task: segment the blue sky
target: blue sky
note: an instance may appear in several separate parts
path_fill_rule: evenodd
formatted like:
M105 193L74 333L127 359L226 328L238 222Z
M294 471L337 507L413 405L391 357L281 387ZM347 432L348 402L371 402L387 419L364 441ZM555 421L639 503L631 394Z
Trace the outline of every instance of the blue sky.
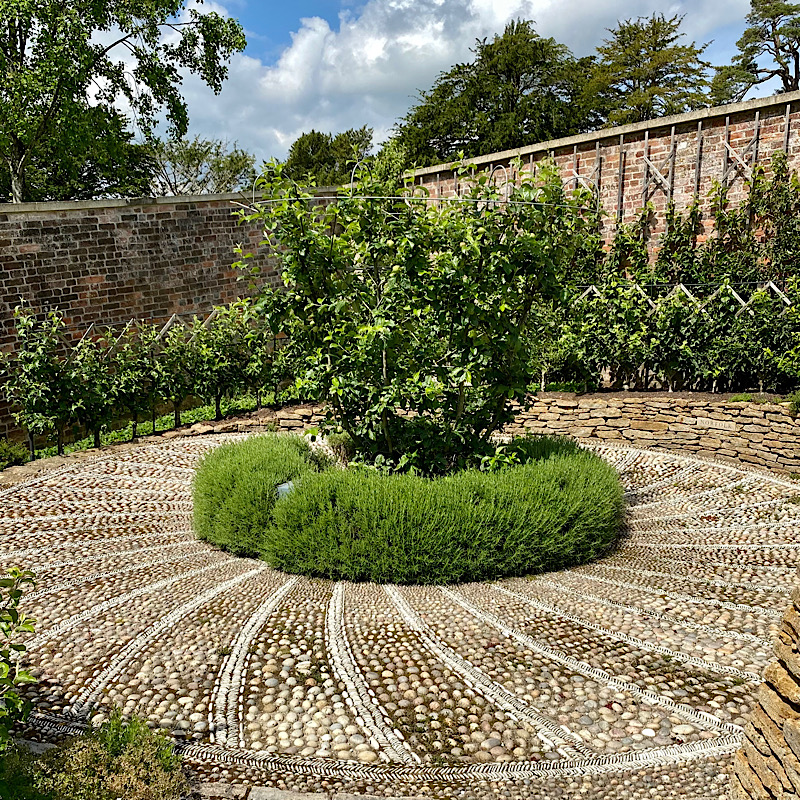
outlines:
M229 77L220 95L214 96L196 77L188 76L183 86L190 113L190 134L226 139L255 153L259 161L271 157L283 158L298 135L312 129L334 132L369 124L374 129L376 143L388 137L395 122L408 110L419 90L429 88L441 71L470 58L475 39L501 33L506 23L515 18L534 19L538 32L567 44L577 56L591 54L617 20L649 15L654 12L684 15L685 41L712 42L705 57L716 64L729 62L744 26L750 0L535 0L285 0L206 0L204 7L239 19L248 33L248 50L231 61Z

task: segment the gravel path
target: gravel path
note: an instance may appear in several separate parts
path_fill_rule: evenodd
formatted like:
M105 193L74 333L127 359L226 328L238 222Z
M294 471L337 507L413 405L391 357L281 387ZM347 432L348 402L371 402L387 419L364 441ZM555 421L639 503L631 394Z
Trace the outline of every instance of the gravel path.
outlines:
M547 575L444 588L355 585L287 576L255 561L230 557L195 540L190 528L192 469L204 451L236 434L159 441L86 458L0 491L0 562L33 568L40 582L23 609L38 621L27 655L40 682L29 690L38 707L25 738L48 741L105 718L112 704L144 716L176 738L185 758L202 780L226 782L229 796L267 790L445 798L723 798L729 765L797 571L800 485L768 474L682 456L601 446L596 451L620 469L627 495L629 534L620 549L598 563Z

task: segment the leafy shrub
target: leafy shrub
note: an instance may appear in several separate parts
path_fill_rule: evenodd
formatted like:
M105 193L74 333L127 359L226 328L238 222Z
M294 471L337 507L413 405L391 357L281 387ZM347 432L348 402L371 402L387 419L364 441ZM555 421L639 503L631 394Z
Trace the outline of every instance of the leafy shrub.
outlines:
M791 413L794 417L800 416L800 391L798 391L790 394L784 398L784 402L788 402Z
M473 175L469 167L459 170L459 184L465 191L463 202L429 203L426 198L404 199L365 173L353 192L320 206L312 193L289 180L280 164L273 164L261 182L264 200L243 218L264 225L264 242L273 244L273 256L280 261L283 286L263 288L260 303L274 330L283 330L296 366L297 385L307 396L330 405L333 426L345 429L366 459L430 474L445 474L488 446L489 436L513 417L513 401L523 401L529 381L525 338L537 319L532 307L537 301L551 302L560 295L559 266L571 261L597 219L589 190L566 191L554 165L540 167L536 177L520 169L520 185L510 188L510 198L484 174Z
M198 537L238 555L255 556L260 553L262 532L272 525L272 510L277 498L276 487L327 466L301 437L271 434L250 438L243 442L226 444L207 453L200 462L194 481L194 529Z
M488 579L558 569L595 558L613 544L619 531L624 499L615 470L597 457L568 441L539 438L513 441L505 450L509 457L492 472L465 470L446 477L426 478L415 475L332 469L316 472L290 448L282 453L277 442L266 437L257 448L242 449L251 442L229 445L207 456L196 477L195 528L199 534L233 552L258 553L275 568L312 576L342 580L411 583L441 583ZM290 478L297 481L293 491L276 502L275 485Z
M25 719L30 711L30 704L17 692L20 685L36 681L31 674L20 666L19 658L27 649L20 641L21 634L34 631L33 620L25 617L19 610L19 604L26 588L35 585L35 578L32 572L11 566L0 578L0 753L9 747L11 740L11 729L14 724Z
M143 720L135 717L126 723L117 709L108 721L95 730L74 738L36 758L18 748L9 752L0 766L0 796L9 800L116 800L123 797L127 800L175 800L188 795L189 785L171 741L160 732L151 731Z
M29 457L28 449L19 443L3 439L0 439L0 471L7 467L27 463Z

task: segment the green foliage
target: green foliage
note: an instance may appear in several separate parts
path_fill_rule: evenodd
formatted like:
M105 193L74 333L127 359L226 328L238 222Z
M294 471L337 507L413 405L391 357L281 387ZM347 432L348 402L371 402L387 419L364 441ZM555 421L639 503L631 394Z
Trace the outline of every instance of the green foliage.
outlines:
M263 533L271 524L273 508L277 499L276 487L289 481L294 481L322 466L313 457L308 443L299 436L265 435L251 438L244 442L227 444L213 450L204 456L198 467L193 484L194 509L193 524L198 537L237 555L254 556L260 553Z
M197 75L217 93L227 73L226 63L232 53L243 50L246 42L240 24L213 11L205 13L182 0L162 0L133 4L127 0L73 1L53 3L32 3L25 0L2 0L0 11L4 24L0 30L0 158L7 163L11 178L13 202L21 202L28 197L25 182L29 162L57 130L80 130L90 103L112 113L117 101L124 100L135 113L139 127L149 134L162 108L172 131L183 136L188 125L187 108L179 90L184 69ZM134 62L125 70L119 59L122 52ZM110 31L110 41L98 42L98 34Z
M8 749L11 742L11 729L14 724L27 718L31 706L19 693L18 689L21 685L35 681L31 674L20 666L19 660L27 649L19 637L24 633L32 633L34 620L26 617L19 609L20 602L26 589L35 585L35 578L32 572L14 567L5 570L0 579L0 753Z
M215 139L210 140L197 136L193 139L153 140L148 149L155 168L149 191L155 196L186 195L198 195L212 193L224 193L251 188L256 178L255 165L255 156L239 148L237 144Z
M244 387L251 354L247 337L247 328L243 325L238 308L217 308L214 317L204 323L199 320L195 320L189 345L192 354L187 360L191 365L192 377L191 390L202 398L215 404L215 419L222 419L221 403L224 396L236 392Z
M307 397L330 404L336 425L347 432L365 458L429 473L444 473L485 449L492 433L512 418L512 402L524 400L528 376L524 345L536 302L555 298L559 292L558 266L570 261L594 215L588 191L566 192L555 169L542 167L535 182L526 173L505 204L502 192L483 175L478 176L463 203L434 204L380 196L385 188L364 176L355 191L309 215L312 195L285 178L278 164L261 186L267 201L245 218L264 225L265 237L277 243L285 290L265 289L262 295L263 312L287 335L299 388ZM463 186L469 173L462 169L459 180Z
M172 743L164 734L150 730L145 721L136 716L125 722L119 710L115 710L108 721L96 729L71 739L36 758L18 748L6 754L0 763L0 795L5 800L117 800L123 796L126 800L175 800L188 795L190 787Z
M568 48L552 39L539 36L530 21L517 20L508 24L503 33L492 40L477 40L474 62L455 65L449 70L440 74L431 90L420 92L420 102L409 111L397 128L397 140L404 149L409 162L420 166L455 159L460 152L469 157L518 147L590 129L597 120L584 96L584 88L592 59L575 60Z
M365 160L372 148L373 129L363 125L361 129L351 129L334 135L313 130L303 134L291 145L284 167L284 174L300 182L308 183L309 177L312 185L325 186L341 185L350 182L354 163Z
M784 401L789 403L789 407L791 412L795 417L800 416L800 391L789 394Z
M250 391L256 396L256 408L264 397L276 397L277 385L284 380L288 366L275 347L275 333L249 302L243 301L218 309L203 322L195 318L189 325L175 320L167 332L153 325L133 321L119 333L92 328L78 342L69 342L62 314L53 311L40 319L23 307L16 310L18 345L15 353L0 354L4 398L13 404L17 421L28 431L32 449L34 438L56 434L58 453L63 452L65 432L73 425L73 437L81 426L92 434L95 447L106 441L120 441L121 432L107 435L112 424L127 416L132 422L127 435L135 437L144 414L151 411L151 430L156 430L157 409L164 401L172 404L174 425L179 425L186 402L200 398L212 402L213 416L220 420L226 408L240 407L226 400ZM208 419L208 411L203 410L200 419ZM197 413L190 415L197 422Z
M601 108L607 111L608 121L613 124L626 124L684 112L708 105L706 90L709 84L706 74L711 64L700 59L707 45L697 47L694 42L688 45L677 43L685 34L678 32L684 18L676 14L669 18L654 12L651 17L641 17L618 22L617 27L609 30L610 36L596 49L599 55L590 85L590 91L595 94Z
M81 390L73 394L72 414L85 428L93 434L95 445L99 447L101 430L112 420L114 408L114 377L108 365L109 341L105 336L93 338L87 336L81 339L73 349L66 362L71 375L71 385Z
M27 463L29 456L28 450L21 444L4 439L0 439L0 471L7 467Z
M4 356L2 362L5 398L15 406L14 416L17 422L34 436L55 431L58 435L59 453L62 448L61 432L72 414L73 393L70 368L62 355L64 323L62 315L51 311L39 322L28 309L19 306L15 311L15 320L19 349L15 357Z
M623 506L622 491L615 471L592 454L559 443L556 447L540 446L531 460L499 469L490 473L470 470L439 478L332 470L304 475L298 487L274 506L274 525L264 531L261 546L262 557L273 566L286 571L331 579L404 583L444 583L488 579L562 568L598 557L617 539ZM522 446L519 455L529 455Z
M31 155L25 171L25 200L34 202L75 200L123 196L140 197L148 195L155 165L147 147L133 141L134 135L128 128L128 119L114 109L87 105L72 121L70 125L58 127ZM4 203L12 196L11 176L7 163L0 162L0 197Z
M800 4L784 2L780 0L750 0L751 11L746 18L748 25L737 43L738 52L733 58L731 64L717 68L711 88L712 101L716 104L741 100L751 88L777 77L781 83L780 92L797 91L800 87Z

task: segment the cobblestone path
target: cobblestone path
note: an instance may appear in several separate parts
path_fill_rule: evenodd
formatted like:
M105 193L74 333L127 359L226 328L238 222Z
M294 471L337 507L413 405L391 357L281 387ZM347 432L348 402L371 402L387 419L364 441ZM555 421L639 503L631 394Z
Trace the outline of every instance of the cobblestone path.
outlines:
M27 738L54 738L104 718L112 704L144 716L177 738L185 758L202 777L309 792L340 791L398 796L548 798L721 798L730 761L797 572L800 486L791 480L678 455L600 446L596 451L620 470L629 504L627 537L618 551L597 563L557 573L447 588L356 585L287 576L255 561L231 557L195 540L190 527L192 470L201 453L232 436L174 439L97 457L0 491L0 559L36 570L39 586L25 600L25 611L38 620L27 654L40 683L30 689L38 707Z

